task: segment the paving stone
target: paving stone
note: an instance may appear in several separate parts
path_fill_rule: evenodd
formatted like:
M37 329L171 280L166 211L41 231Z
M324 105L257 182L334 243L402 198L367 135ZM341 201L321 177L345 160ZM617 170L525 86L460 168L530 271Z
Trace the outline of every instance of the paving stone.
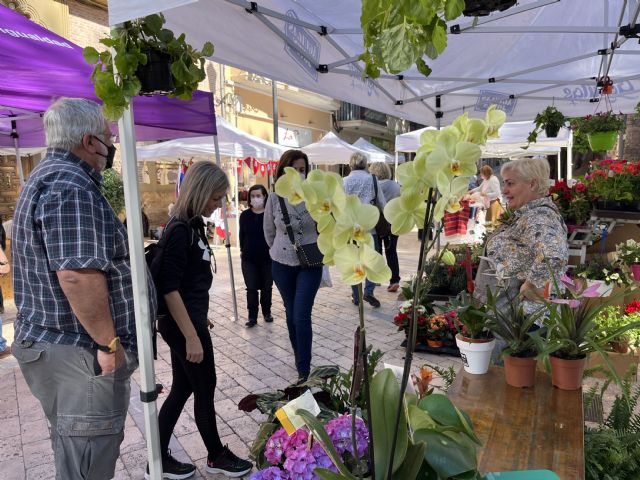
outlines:
M25 444L41 440L45 440L49 438L49 429L48 422L44 419L31 422L26 422L21 424L22 443Z
M26 444L23 444L22 449L24 456L24 462L27 469L37 466L50 463L54 463L54 456L50 440L46 439Z
M3 438L0 438L0 462L18 459L22 457L22 444L20 435L15 435L15 436Z
M44 464L36 466L32 468L27 469L26 474L26 480L44 480L55 479L56 474L55 463L49 464Z
M1 478L4 480L24 480L26 476L26 473L23 460L21 456L8 460L0 461L0 466Z
M0 439L20 435L21 431L20 426L20 420L17 415L7 419L3 419L0 423L1 423L0 430ZM0 468L0 472L2 471Z

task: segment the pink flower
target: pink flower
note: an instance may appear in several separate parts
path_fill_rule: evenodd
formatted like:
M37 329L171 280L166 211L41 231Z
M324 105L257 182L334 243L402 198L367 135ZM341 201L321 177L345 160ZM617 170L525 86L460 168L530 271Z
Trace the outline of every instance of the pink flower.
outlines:
M586 185L585 187L584 183L578 182L577 184L576 182L575 188L576 192L581 193L585 191L586 189Z

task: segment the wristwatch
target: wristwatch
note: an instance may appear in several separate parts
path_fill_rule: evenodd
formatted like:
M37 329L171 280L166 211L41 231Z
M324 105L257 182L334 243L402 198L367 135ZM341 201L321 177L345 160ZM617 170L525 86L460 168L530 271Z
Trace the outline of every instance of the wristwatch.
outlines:
M116 335L111 341L108 345L104 346L105 345L96 344L98 350L111 354L116 352L117 349L120 344L120 339Z

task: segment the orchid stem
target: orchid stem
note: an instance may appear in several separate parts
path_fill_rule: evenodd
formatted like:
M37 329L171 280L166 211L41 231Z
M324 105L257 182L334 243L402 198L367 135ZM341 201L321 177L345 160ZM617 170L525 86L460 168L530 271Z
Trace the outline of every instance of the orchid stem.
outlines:
M363 283L358 284L358 306L360 327L359 338L359 352L362 357L362 362L363 368L365 399L367 414L367 425L369 432L369 448L370 464L371 478L375 478L375 473L373 431L372 414L369 379L368 368L368 358L366 340L366 332L364 318L363 295ZM354 378L357 375L354 369ZM354 436L355 434L355 423L354 425Z
M416 317L417 305L419 297L419 289L422 278L426 255L433 245L433 240L429 246L429 249L425 250L429 229L433 219L434 209L432 205L432 197L435 189L430 188L427 197L427 203L420 247L419 260L417 271L417 276L413 288L412 311L406 345L406 349L403 373L400 389L399 403L397 410L389 457L387 476L387 480L392 480L394 458L397 441L398 430L402 412L405 394L410 372L417 333L417 321ZM439 232L435 232L434 241L439 236Z

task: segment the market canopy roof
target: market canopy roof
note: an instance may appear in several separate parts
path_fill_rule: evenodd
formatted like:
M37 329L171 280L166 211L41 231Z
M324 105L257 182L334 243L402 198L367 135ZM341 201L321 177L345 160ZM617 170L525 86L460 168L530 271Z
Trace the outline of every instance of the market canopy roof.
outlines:
M29 20L19 13L0 5L0 146L15 146L11 133L17 130L19 147L41 147L45 144L41 116L54 99L61 97L79 97L98 101L90 78L93 67L84 61L81 48L62 37ZM137 97L133 99L137 140L157 140L216 133L213 121L214 110L211 93L205 92L196 92L192 101L185 101L164 97Z
M186 33L188 41L197 46L210 39L215 45L214 60L312 91L424 124L436 124L436 111L443 111L442 124L447 124L465 110L473 116L483 116L488 105L496 103L507 112L509 121L532 120L536 113L553 104L568 116L579 116L595 112L601 97L596 86L597 77L607 75L614 80L614 90L610 97L614 111L631 113L640 99L639 44L632 37L629 42L617 35L621 26L634 24L638 16L638 2L622 0L520 0L516 7L475 20L463 17L450 22L449 27L458 25L460 34L448 34L448 47L436 61L425 59L434 72L427 79L413 68L398 75L382 75L378 80L362 79L362 64L356 59L363 50L360 26L361 0L266 0L255 2L235 0L109 0L109 20L114 24L162 10L172 31ZM622 44L612 53L610 44L619 40Z
M373 144L361 137L353 143L353 147L354 146L366 152L369 156L369 162L379 162L394 163L395 161L394 156ZM402 160L404 160L404 156L402 156Z
M266 159L277 160L287 148L249 134L233 126L220 117L216 117L216 123L220 154L223 155L242 158L250 156L259 159ZM212 136L206 136L172 140L152 145L137 147L137 156L139 161L156 158L167 157L201 156L210 157L215 155L214 141Z
M319 141L301 148L302 151L307 154L310 163L318 165L326 165L349 164L350 157L354 153L361 153L368 157L370 155L365 151L360 149L342 140L334 132L329 132Z

